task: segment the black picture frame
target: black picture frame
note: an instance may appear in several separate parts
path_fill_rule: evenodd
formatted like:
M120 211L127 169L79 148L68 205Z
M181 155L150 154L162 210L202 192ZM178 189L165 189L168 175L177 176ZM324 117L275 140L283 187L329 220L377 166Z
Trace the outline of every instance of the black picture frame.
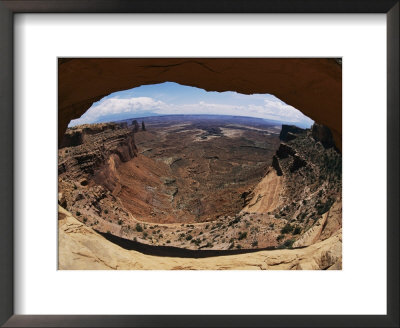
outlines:
M176 0L95 0L90 1L76 0L25 0L0 0L0 109L1 113L0 126L0 298L0 324L9 327L140 327L166 326L185 327L211 326L256 327L399 327L399 145L399 0L274 0L268 1L246 0L206 0L198 1ZM387 17L387 243L387 315L295 315L291 316L273 315L242 316L206 315L187 316L187 315L133 316L65 315L14 315L13 227L14 187L14 166L13 159L14 149L13 136L15 132L13 125L13 18L15 13L384 13Z

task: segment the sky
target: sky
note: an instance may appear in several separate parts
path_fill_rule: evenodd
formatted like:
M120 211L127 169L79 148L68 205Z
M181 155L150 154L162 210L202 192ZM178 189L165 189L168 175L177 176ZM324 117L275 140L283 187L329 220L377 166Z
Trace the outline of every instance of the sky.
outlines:
M185 114L208 114L256 117L288 123L309 128L314 122L298 110L270 94L263 94L245 95L234 92L208 92L202 89L186 86L171 82L166 82L161 84L145 85L131 89L113 93L96 102L78 119L70 121L69 126L84 124L115 121L137 117L144 117L162 115Z

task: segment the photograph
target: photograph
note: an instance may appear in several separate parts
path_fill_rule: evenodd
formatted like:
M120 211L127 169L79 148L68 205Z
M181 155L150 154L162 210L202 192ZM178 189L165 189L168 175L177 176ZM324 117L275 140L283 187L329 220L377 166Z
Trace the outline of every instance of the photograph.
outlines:
M58 58L58 270L342 270L342 265L342 58Z

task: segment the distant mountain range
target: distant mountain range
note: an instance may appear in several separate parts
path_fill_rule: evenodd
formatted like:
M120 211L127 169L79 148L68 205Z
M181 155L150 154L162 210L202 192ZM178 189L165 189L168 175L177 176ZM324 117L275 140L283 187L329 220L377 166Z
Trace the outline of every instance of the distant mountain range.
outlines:
M144 113L138 113L138 115L132 116L132 114L128 113L125 115L117 114L119 115L114 115L104 116L99 120L95 123L117 122L115 123L128 122L135 119L139 121L148 119L151 117L170 117L177 118L181 117L186 119L189 118L216 118L220 119L225 118L232 120L243 119L252 120L260 122L261 121L266 122L272 125L293 125L297 126L301 128L309 128L312 126L310 124L306 124L302 122L291 122L274 120L254 117L243 116L221 115L197 114L179 114L169 115L153 113L146 112Z

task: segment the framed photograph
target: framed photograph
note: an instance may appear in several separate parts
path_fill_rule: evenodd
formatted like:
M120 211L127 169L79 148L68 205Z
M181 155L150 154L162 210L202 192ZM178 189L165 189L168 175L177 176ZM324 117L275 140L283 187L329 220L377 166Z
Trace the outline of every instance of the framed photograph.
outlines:
M122 270L342 270L342 158L341 154L342 60L338 58L189 58L59 58L58 67L58 148L58 195L59 201L58 270L116 269ZM282 101L289 79L292 84L291 89L311 93L301 98L287 96L291 106ZM96 102L85 103L89 92L92 85L97 95L110 94ZM99 82L103 76L109 76L103 85ZM79 87L79 81L84 81L85 88ZM293 106L305 108L302 113Z
M399 1L355 1L343 4L331 1L301 3L289 0L285 2L185 3L181 2L93 1L87 3L64 1L0 1L1 87L2 122L1 131L1 236L0 323L5 326L279 326L399 326L398 278L399 114L398 91Z

